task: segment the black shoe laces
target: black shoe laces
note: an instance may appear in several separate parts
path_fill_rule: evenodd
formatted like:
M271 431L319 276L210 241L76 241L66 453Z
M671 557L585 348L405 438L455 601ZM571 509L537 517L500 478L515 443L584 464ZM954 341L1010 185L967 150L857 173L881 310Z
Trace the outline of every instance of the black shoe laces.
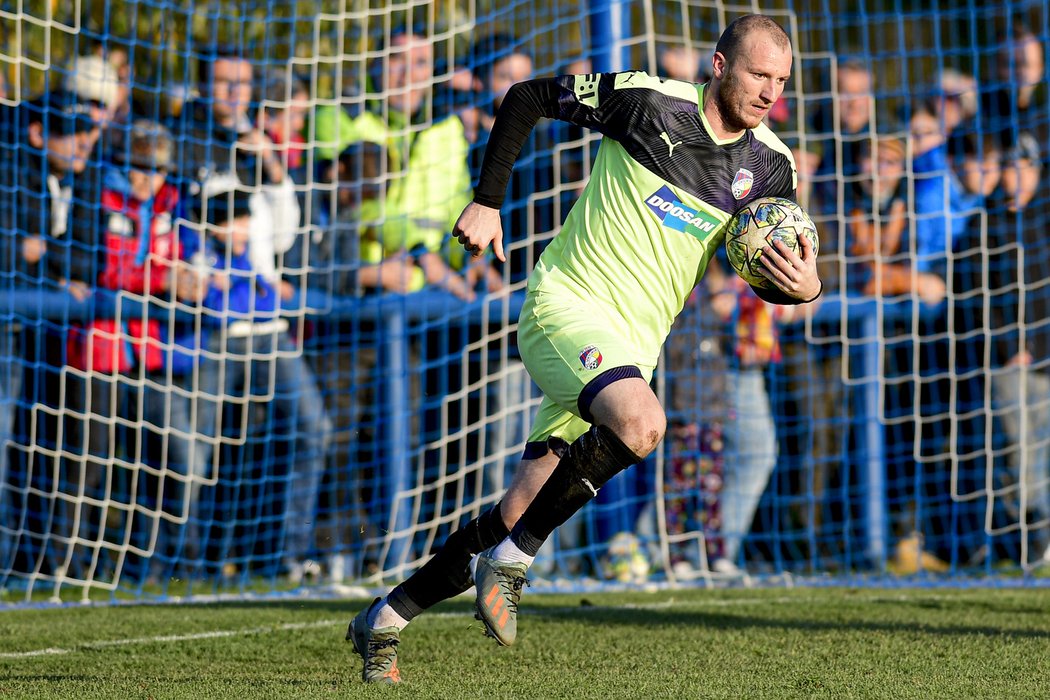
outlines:
M530 585L529 580L525 577L509 573L501 569L495 569L494 574L501 587L507 591L508 595L507 609L511 613L516 615L519 602L523 587Z

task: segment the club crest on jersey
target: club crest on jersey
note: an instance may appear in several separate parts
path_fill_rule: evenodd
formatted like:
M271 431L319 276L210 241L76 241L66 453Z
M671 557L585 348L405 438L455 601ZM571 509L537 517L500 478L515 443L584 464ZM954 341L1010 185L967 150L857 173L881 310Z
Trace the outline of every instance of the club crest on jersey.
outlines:
M580 362L585 369L590 370L597 369L600 365L603 358L598 348L593 345L589 345L582 350L579 355Z
M656 217L662 222L663 226L701 238L715 230L720 224L719 220L707 213L684 205L669 187L665 185L648 197L645 202Z
M741 167L735 175L731 188L732 193L735 199L739 200L748 195L753 187L754 181L754 176L752 172Z

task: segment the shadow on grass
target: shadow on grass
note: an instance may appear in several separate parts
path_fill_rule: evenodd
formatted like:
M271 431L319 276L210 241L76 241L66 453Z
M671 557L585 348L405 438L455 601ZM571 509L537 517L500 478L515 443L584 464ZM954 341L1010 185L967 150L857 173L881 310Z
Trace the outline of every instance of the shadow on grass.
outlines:
M552 610L535 609L534 613L537 617L562 618L573 616L584 616L597 624L642 627L657 627L665 629L677 627L702 627L710 629L739 631L745 629L789 630L809 632L850 632L855 631L933 635L951 637L978 636L1013 639L1050 639L1050 630L1038 630L980 625L950 624L945 625L920 621L902 623L860 619L846 620L820 620L822 614L817 608L809 619L794 617L781 619L745 613L736 614L723 612L653 610L649 609L616 609L582 606L575 610L556 609Z
M825 632L865 631L872 632L925 634L951 637L972 635L1021 639L1050 639L1050 630L1026 629L990 625L940 624L935 620L910 622L882 621L868 619L834 620L820 619L824 614L818 606L808 613L800 607L796 609L797 615L780 618L756 615L744 612L704 611L682 609L636 608L625 606L580 604L557 607L548 606L522 607L522 617L561 619L574 617L591 621L596 624L646 628L701 627L718 630L767 629ZM212 609L273 611L278 608L312 614L350 618L369 602L364 600L304 600L272 602L252 601L213 603L207 606ZM914 601L872 601L866 604L874 606L868 617L879 617L886 603L928 611L932 614L962 609L997 614L1044 616L1045 610L1035 607L966 600L944 602L918 600ZM435 610L445 613L473 614L473 605L468 599L444 602ZM838 603L851 604L848 600L830 602L828 611L842 612Z

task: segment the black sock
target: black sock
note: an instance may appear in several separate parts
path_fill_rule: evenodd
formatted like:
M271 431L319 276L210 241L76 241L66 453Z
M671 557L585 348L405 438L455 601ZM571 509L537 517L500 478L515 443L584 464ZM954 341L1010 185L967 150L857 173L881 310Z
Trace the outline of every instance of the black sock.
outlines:
M422 567L388 595L388 602L395 611L406 620L410 620L432 606L468 590L473 583L469 567L472 556L501 542L509 533L500 513L500 505L496 504L493 508L471 521L448 537L439 551Z
M553 531L597 495L598 490L619 472L641 461L619 438L614 432L605 426L595 425L569 446L553 472L511 532L511 539L517 547L530 556L536 556L539 549Z

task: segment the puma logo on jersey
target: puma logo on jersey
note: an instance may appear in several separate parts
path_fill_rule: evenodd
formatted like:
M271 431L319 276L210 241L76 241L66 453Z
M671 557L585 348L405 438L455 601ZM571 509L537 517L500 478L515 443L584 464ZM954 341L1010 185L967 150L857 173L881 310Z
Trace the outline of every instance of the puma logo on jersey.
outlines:
M660 137L665 143L669 148L669 157L673 157L673 151L676 146L680 145L684 142L680 140L676 142L672 143L668 133L665 131L660 133Z
M584 478L580 480L592 493L596 498L598 494L598 490L594 488L593 484L589 480Z

